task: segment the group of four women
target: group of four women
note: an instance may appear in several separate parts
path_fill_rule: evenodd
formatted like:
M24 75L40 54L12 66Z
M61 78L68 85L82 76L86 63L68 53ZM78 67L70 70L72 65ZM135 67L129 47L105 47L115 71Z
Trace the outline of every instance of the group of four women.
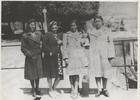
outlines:
M109 62L114 56L113 52L114 52L112 48L113 48L112 42L109 36L108 31L103 26L103 19L101 16L97 16L96 18L95 16L94 22L95 30L89 32L84 24L84 28L82 32L78 32L76 21L72 21L70 24L70 31L64 34L58 33L58 26L56 21L52 21L50 24L50 32L48 32L43 35L40 31L36 31L36 29L35 20L30 20L28 23L27 31L23 35L22 41L21 50L26 57L25 60L25 79L31 80L30 81L32 88L32 93L34 97L37 93L38 95L40 94L39 87L39 79L43 77L47 77L47 79L49 87L49 94L51 97L55 97L60 94L59 93L56 89L57 86L62 76L62 70L63 62L65 62L66 70L66 74L69 75L69 78L71 86L71 97L76 98L78 97L79 93L79 76L85 68L88 68L88 72L89 78L95 78L96 83L98 88L98 91L95 96L97 97L101 95L102 94L106 96L109 96L106 88L107 82L108 77L109 79L110 73L109 69L110 71L111 66ZM52 83L52 79L55 78L53 85Z

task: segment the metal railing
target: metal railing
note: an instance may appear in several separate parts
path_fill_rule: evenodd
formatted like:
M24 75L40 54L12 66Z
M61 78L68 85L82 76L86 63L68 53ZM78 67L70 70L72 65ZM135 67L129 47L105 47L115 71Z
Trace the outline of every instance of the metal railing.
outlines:
M130 65L129 66L126 62L126 53L125 46L125 42L127 42L133 45L129 48L131 49L133 54L132 53L133 57L132 60L133 62L135 58L134 57L135 53L134 55L134 41L135 43L138 39L134 37L130 37L132 38L122 38L116 39L115 38L114 43L117 42L118 42L120 43L116 45L121 45L122 47L123 59L124 63L123 61L124 64L120 66L121 65L116 66L118 65L112 67L124 67L125 73L124 72L126 84L126 87L127 91L129 87L127 73L127 67L137 67L137 63L136 65L134 62ZM136 77L136 76L135 75L135 77Z

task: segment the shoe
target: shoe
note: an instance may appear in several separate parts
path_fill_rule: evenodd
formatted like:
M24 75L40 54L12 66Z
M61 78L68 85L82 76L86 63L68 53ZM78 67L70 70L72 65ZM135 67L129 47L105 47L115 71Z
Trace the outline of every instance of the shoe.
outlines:
M79 97L79 93L74 93L73 98L73 99L77 99Z
M103 95L107 97L109 97L109 92L107 90L103 90Z
M40 100L41 98L42 97L37 97L33 100Z
M37 95L41 95L41 91L37 89L36 88L36 93Z
M49 91L49 96L52 98L56 98L56 96L53 91Z
M101 95L101 91L98 91L95 95L95 97L99 97Z
M34 90L32 93L33 98L34 97L36 97L36 92Z
M61 94L55 90L53 91L56 96L59 96Z
M74 94L73 90L72 92L71 90L70 97L72 97L73 99Z
M32 89L31 92L33 97L36 97L36 93L34 89Z

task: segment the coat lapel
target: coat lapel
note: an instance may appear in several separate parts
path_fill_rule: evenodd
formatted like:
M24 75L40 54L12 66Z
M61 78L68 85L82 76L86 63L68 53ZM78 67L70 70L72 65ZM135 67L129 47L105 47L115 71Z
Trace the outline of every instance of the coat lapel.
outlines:
M41 34L40 34L37 32L33 33L33 35L30 31L26 36L27 38L39 44L40 44L40 42Z

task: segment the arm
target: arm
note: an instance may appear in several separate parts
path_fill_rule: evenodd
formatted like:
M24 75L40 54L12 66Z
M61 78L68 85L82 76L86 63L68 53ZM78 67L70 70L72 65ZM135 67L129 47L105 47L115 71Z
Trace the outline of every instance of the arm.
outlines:
M47 32L43 37L42 35L42 50L44 53L48 53L52 50L51 49L49 45L49 36Z
M32 55L31 51L26 47L28 46L27 39L24 37L22 37L21 42L21 50L25 56L31 57Z
M67 34L64 34L63 37L63 45L62 49L63 59L68 59L68 53L67 55L68 50L67 52L67 47L68 43Z
M111 36L108 35L107 39L108 41L107 40L108 44L108 59L110 60L114 58L115 56L115 49L114 45L113 40L111 37Z

